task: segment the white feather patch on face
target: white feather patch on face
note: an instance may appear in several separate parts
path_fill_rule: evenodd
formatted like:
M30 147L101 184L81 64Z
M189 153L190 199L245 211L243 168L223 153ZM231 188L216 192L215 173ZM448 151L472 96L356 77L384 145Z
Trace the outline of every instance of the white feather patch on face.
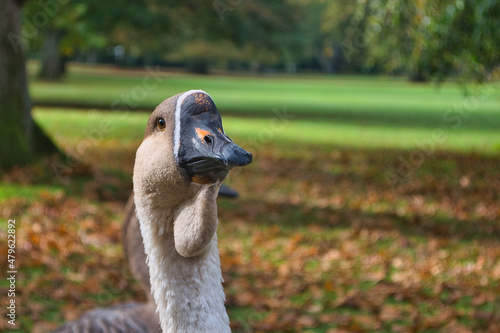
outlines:
M181 129L180 114L182 104L185 98L190 95L196 93L201 93L205 94L211 98L209 94L202 90L191 90L186 92L179 96L177 100L175 111L175 117L174 140L174 155L177 162L178 162L178 154L180 146L180 137Z

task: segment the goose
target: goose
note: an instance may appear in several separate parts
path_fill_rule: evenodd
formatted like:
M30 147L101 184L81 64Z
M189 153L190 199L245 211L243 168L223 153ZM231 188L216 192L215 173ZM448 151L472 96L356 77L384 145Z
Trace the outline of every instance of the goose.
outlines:
M130 303L112 308L91 311L76 321L64 325L55 332L230 332L229 318L226 311L216 232L218 224L216 198L222 182L234 167L247 165L252 162L252 155L234 143L224 132L220 115L211 96L202 90L192 90L167 98L156 108L148 119L143 140L137 151L133 175L133 199L129 200L126 218L129 222L126 227L130 230L139 227L145 251L147 271L142 265L132 269L144 287L151 296L145 304ZM130 248L143 248L135 244L139 238L127 231L125 243L135 242ZM143 263L140 252L137 259L129 262Z

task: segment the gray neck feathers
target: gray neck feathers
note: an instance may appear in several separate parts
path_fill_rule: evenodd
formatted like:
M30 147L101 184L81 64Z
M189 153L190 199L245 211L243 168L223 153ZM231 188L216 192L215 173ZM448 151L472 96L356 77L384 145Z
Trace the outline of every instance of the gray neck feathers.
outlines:
M215 230L217 225L216 216L216 208L206 209L199 205L207 205L206 198L197 196L193 202L169 208L156 208L150 207L136 199L137 214L144 243L150 275L151 288L160 318L161 327L164 332L230 332L229 321L224 305L225 297L222 286L222 278L219 255ZM179 254L179 243L183 243L182 248L187 248L187 253ZM208 221L205 221L204 215L208 215ZM215 222L212 221L215 213Z

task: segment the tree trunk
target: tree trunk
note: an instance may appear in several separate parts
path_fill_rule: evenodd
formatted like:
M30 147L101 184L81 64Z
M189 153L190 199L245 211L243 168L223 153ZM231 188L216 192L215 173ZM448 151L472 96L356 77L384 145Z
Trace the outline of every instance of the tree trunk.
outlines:
M15 41L21 40L21 30L20 1L16 2L12 0L0 0L0 168L8 168L18 164L25 164L31 161L37 156L58 150L55 146L34 122L31 116L31 103L28 94L24 52Z
M411 82L427 82L428 80L428 74L426 70L425 71L425 66L420 61L416 61L415 65L414 65L410 74L409 78Z
M200 74L208 74L209 72L209 64L207 60L203 58L197 58L190 60L188 63L188 69L191 73Z
M41 78L53 80L57 80L63 75L64 71L64 62L59 51L60 42L63 35L62 31L58 29L54 28L50 28L44 32L44 35L42 49L42 65L40 75Z
M316 59L321 67L323 73L328 74L332 74L333 72L333 67L330 58L326 57L323 53L321 48L316 48L315 52L314 56L315 54Z

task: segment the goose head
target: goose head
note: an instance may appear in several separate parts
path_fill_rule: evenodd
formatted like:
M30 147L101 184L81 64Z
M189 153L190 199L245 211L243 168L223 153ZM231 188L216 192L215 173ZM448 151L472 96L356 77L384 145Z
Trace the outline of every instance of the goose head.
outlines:
M224 132L220 115L213 100L206 92L199 90L192 90L172 97L162 102L149 117L142 143L137 151L133 179L135 200L138 216L147 221L152 211L173 209L169 214L174 216L174 222L169 224L174 226L175 248L183 256L188 257L198 254L211 238L217 226L216 199L219 186L232 168L249 164L252 160L252 155L234 143ZM165 226L165 230L169 230L173 226Z
M199 90L192 90L174 96L161 103L149 117L146 127L143 141L137 152L134 170L134 183L140 185L144 190L145 194L152 194L163 206L166 202L175 205L202 187L196 185L219 185L225 179L232 168L249 164L252 160L252 155L234 143L224 132L220 115L213 100L206 92Z

